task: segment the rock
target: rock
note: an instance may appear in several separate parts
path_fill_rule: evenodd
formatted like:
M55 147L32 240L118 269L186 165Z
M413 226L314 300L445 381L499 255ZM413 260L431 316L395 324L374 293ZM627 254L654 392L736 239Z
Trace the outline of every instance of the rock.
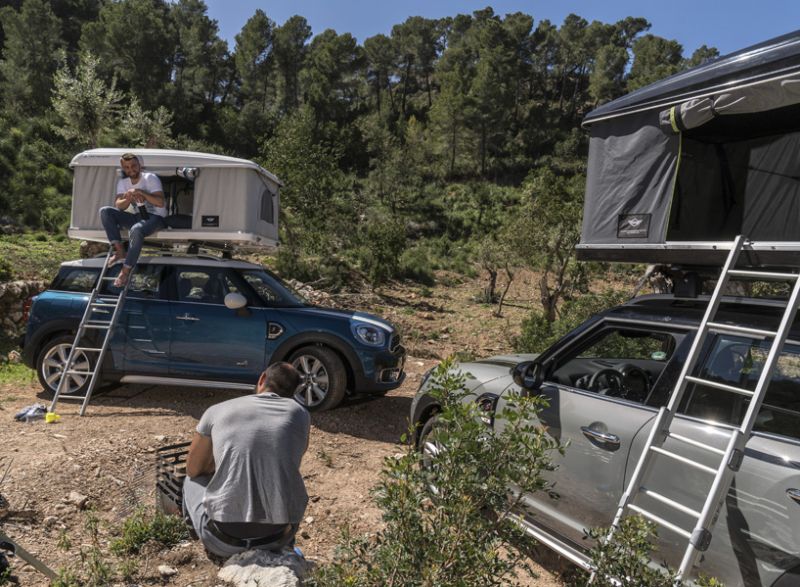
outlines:
M162 443L165 441L166 441L167 437L164 435L157 435L153 437L157 442Z
M310 533L304 529L300 532L300 536L305 540L307 540L311 538Z
M58 518L54 516L48 516L44 518L43 522L43 526L47 529L48 529L58 524Z
M262 550L252 550L232 556L220 570L217 576L221 580L226 581L237 587L300 587L302 580L309 572L312 566L305 558L287 550L279 553Z
M85 508L88 502L88 496L83 495L75 491L71 491L68 497L67 501L77 506L81 510Z
M8 358L9 362L13 364L17 364L21 362L21 355L18 351L14 350L12 350L12 351L8 353Z
M309 516L305 518L305 523L307 524L311 524L314 522L314 518L311 516Z
M159 573L162 577L171 577L178 574L178 570L170 565L159 565L157 569Z

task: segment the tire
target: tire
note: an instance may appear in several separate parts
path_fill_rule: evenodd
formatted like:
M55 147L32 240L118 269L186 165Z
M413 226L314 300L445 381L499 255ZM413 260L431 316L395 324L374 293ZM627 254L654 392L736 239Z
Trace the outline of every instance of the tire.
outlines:
M39 381L45 391L55 394L59 381L61 372L66 364L74 339L73 335L69 334L56 337L48 341L38 353L36 361L36 370ZM67 384L62 390L62 395L71 395L84 393L88 387L91 376L70 375ZM73 370L90 371L93 367L93 361L85 351L79 351L73 364Z
M294 396L296 400L310 411L323 411L337 407L345 397L347 381L347 375L342 361L334 351L326 347L318 346L307 346L297 350L289 357L288 362L298 369L303 380L301 384L297 389Z

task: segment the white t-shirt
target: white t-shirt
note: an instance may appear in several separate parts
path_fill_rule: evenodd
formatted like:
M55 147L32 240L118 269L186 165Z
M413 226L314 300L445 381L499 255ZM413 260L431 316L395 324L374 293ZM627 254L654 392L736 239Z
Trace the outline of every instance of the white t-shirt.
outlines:
M140 173L139 181L134 184L129 177L125 177L119 180L117 184L117 196L123 194L132 188L141 190L150 193L159 192L163 192L162 183L156 174L144 171ZM158 207L146 200L145 205L149 214L155 214L164 217L168 216L166 207Z

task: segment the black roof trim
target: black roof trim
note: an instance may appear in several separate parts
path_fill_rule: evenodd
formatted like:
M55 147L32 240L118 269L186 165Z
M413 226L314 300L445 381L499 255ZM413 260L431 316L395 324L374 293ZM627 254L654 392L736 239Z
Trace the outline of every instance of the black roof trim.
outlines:
M678 73L600 106L586 116L583 121L583 126L588 126L601 119L620 116L638 111L664 107L697 96L789 74L800 70L800 30L798 30L741 50Z

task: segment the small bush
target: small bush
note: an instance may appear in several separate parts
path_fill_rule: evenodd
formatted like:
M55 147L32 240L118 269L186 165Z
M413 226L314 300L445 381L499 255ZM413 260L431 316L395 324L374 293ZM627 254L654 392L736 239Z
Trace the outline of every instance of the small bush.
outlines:
M112 542L110 546L111 551L119 556L138 553L147 542L153 542L168 549L189 536L188 528L184 520L177 516L167 515L159 512L149 513L142 507L133 513L123 524L120 537Z
M455 587L470 585L490 586L509 585L519 568L528 569L516 545L525 540L523 532L507 515L520 504L522 494L547 490L548 486L541 472L550 467L551 455L562 448L545 431L534 425L535 415L545 402L540 398L514 398L514 404L496 415L506 423L502 432L496 432L483 422L477 405L464 389L467 376L451 371L452 361L444 361L431 375L431 392L442 407L429 439L441 448L437 454L422 457L411 443L402 457L386 459L379 484L373 491L373 497L383 514L384 527L374 536L354 536L344 529L334 562L320 567L306 585L313 587L381 587L385 585ZM509 495L509 486L519 487L521 494Z
M0 257L0 282L5 281L9 281L13 279L13 267L11 263L6 259Z
M652 538L656 537L655 524L637 515L624 517L610 542L603 539L608 535L609 528L590 529L587 533L588 537L598 541L596 546L591 552L592 563L595 570L595 577L591 583L591 587L677 587L686 585L688 587L689 583L676 580L677 573L664 564L660 569L648 564L653 554ZM717 579L701 576L695 584L699 587L724 587Z
M434 285L435 280L432 266L426 249L422 247L414 247L404 251L400 259L400 275L405 278L410 279L428 286Z

